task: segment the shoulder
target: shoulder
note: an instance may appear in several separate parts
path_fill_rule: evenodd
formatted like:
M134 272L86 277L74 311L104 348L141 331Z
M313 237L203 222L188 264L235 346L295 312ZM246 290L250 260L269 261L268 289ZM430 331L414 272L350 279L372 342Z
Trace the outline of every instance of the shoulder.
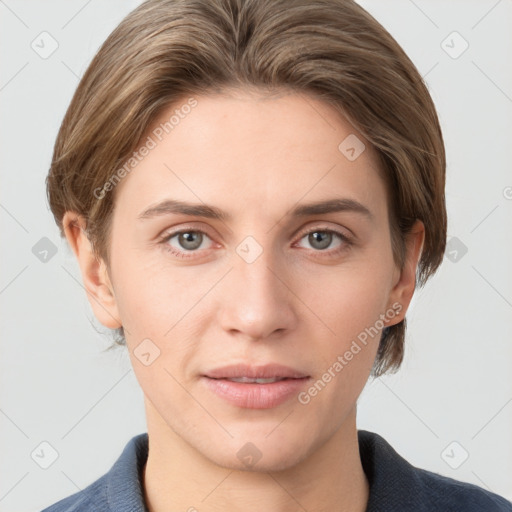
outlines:
M44 509L42 512L68 512L105 511L109 510L106 492L107 484L107 473L84 489L63 499Z
M472 484L460 481L418 468L413 468L412 470L415 474L419 488L423 489L425 496L432 507L444 507L443 510L450 511L458 511L471 512L475 511L496 512L512 512L512 503L500 496L487 490Z
M397 453L387 441L377 434L359 429L358 434L361 459L365 473L370 483L370 494L367 512L404 511L426 512L443 510L443 512L512 512L512 503L500 496L475 485L460 481L426 470L413 466Z
M61 500L46 508L41 512L105 512L123 510L141 511L146 510L144 499L142 476L142 471L147 459L148 451L148 433L142 433L132 438L126 445L122 453L109 471L85 488Z

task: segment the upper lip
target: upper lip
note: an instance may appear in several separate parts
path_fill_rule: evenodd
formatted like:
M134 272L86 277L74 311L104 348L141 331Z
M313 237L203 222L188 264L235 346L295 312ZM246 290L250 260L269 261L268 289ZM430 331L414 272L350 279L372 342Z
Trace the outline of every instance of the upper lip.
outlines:
M245 364L236 364L208 370L203 376L216 379L244 377L256 379L259 378L303 378L309 376L301 372L289 367L277 364L270 364L259 366L253 366Z

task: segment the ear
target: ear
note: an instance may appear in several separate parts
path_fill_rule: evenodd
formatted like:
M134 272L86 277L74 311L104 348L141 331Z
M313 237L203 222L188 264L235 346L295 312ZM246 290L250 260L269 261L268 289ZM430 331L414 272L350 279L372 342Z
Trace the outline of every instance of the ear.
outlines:
M394 285L390 293L388 307L391 308L393 304L400 304L400 309L396 308L396 315L386 326L394 325L400 322L405 318L406 312L412 299L416 285L416 274L419 260L422 252L425 235L424 223L417 219L406 239L406 256L404 266L402 270L396 268L394 280Z
M94 254L92 246L86 232L86 223L84 217L74 212L67 211L62 219L66 238L78 261L88 299L95 315L99 322L108 328L115 329L122 326L112 285L107 270L105 262Z

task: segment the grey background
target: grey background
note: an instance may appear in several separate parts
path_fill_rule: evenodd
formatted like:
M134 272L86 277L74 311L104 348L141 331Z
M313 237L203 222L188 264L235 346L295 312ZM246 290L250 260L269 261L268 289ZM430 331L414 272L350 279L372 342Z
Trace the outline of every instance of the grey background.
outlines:
M359 401L358 427L381 433L411 464L487 488L512 500L512 266L512 171L511 143L512 139L512 0L449 1L433 0L365 0L360 2L392 33L424 75L440 114L448 155L447 200L449 219L449 248L440 271L428 285L416 293L408 315L409 327L405 360L400 373L369 382ZM146 430L142 395L125 352L102 353L111 340L92 315L73 255L59 235L47 206L44 184L57 130L80 77L100 44L128 11L140 3L136 0L82 1L0 0L0 138L2 143L0 201L1 264L0 269L0 430L0 512L34 512L84 487L108 471L129 439ZM51 55L40 55L51 50L53 45L59 45Z

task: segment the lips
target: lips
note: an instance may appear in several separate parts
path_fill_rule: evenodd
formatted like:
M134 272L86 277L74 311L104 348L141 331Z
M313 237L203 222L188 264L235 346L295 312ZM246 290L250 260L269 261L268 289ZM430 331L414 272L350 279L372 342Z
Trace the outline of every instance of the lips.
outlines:
M255 378L255 379L247 377L237 377L233 378L227 378L223 380L228 380L231 382L246 383L267 384L282 381L280 380L285 380L288 378L284 377L261 378ZM218 380L220 379L215 379Z
M272 382L287 379L300 379L310 377L305 373L289 367L278 364L269 364L261 366L253 366L245 364L236 364L214 369L208 371L202 376L214 379L224 379L228 380L237 379L232 382L254 382L267 383L261 379L273 379L267 382Z
M201 380L208 390L216 396L237 407L251 409L271 409L289 401L301 391L310 379L309 375L296 369L278 364L270 364L259 366L250 365L239 363L210 370L201 375Z
M270 364L262 366L252 366L244 364L237 364L211 370L202 375L200 380L207 390L215 396L236 407L250 409L271 409L290 401L301 392L311 379L307 374L286 366L275 364Z

